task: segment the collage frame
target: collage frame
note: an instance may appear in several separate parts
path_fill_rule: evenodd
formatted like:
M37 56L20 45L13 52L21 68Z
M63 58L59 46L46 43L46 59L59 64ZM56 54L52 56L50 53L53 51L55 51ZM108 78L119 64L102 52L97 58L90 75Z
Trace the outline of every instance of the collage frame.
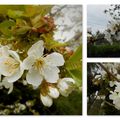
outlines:
M88 58L87 55L87 6L90 5L101 5L120 4L120 1L118 0L99 0L101 1L93 0L59 0L25 0L3 0L5 1L0 1L0 5L2 5L7 4L5 5L12 4L10 5L16 4L14 5L28 4L32 5L32 4L36 5L37 4L43 4L41 5L48 4L68 4L73 5L71 4L78 5L82 5L83 9L83 29L82 44L83 42L82 49L83 47L82 54L82 63L83 71L84 71L82 75L82 102L83 100L82 107L82 115L78 116L44 116L25 116L0 116L0 119L7 120L20 119L24 119L24 120L28 119L33 120L31 119L36 119L53 120L57 120L55 119L62 120L60 119L64 120L68 119L73 120L73 119L80 120L94 120L98 119L99 120L104 119L102 120L108 119L112 120L115 119L119 119L119 116L108 115L110 116L104 115L87 115L87 63L94 62L115 62L119 63L120 62L120 58Z

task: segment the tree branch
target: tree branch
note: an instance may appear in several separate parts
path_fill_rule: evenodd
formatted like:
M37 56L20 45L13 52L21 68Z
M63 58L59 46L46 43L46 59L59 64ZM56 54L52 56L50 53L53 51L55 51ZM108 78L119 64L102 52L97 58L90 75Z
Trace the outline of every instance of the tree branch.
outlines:
M96 63L99 65L112 77L117 81L120 82L120 80L115 76L108 70L107 69L102 63Z

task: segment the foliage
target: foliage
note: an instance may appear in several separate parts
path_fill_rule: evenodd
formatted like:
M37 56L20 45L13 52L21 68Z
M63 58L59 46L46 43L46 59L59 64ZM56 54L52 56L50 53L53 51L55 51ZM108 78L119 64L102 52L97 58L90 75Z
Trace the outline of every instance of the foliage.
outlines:
M88 57L119 57L120 53L120 48L119 44L108 45L104 44L105 45L95 45L91 46L93 45L88 45L87 49L88 53L87 51Z
M72 77L75 79L78 86L82 86L82 45L80 46L79 47L76 51L66 62L66 68L68 72L71 76Z

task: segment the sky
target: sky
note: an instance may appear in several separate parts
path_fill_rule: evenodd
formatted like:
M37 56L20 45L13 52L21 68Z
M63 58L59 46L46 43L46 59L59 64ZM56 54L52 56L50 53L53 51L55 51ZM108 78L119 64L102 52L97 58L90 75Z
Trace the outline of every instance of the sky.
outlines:
M91 28L93 33L94 33L99 30L99 31L104 32L105 28L106 29L108 21L110 18L107 14L104 13L104 11L105 9L110 7L110 5L88 5L87 10L87 22L88 28Z

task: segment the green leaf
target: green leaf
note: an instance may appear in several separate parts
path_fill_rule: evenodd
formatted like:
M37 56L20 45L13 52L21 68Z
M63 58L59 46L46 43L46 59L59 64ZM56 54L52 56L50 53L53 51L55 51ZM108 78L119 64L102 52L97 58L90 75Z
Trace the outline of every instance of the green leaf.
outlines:
M14 19L19 18L23 16L23 11L17 10L10 10L12 9L8 10L7 14L9 17Z
M27 5L26 7L25 5L25 15L28 17L32 17L36 15L40 14L41 16L42 17L49 13L51 11L52 5L33 5L35 6L31 5Z
M0 24L0 29L4 28L8 28L15 25L15 22L11 20L6 20L1 23Z
M24 10L24 5L0 5L0 14L4 15L7 14L8 10L11 10L9 9L14 10Z
M34 28L38 28L42 26L43 24L41 20L39 19L41 19L41 15L40 14L38 15L31 20L32 25Z
M14 26L15 24L15 22L11 20L6 20L1 23L0 24L0 30L2 33L8 37L8 36L11 37L12 35L12 31L11 33L10 27Z
M74 54L70 57L69 61L81 61L82 57L82 45L80 45Z
M81 86L82 84L82 45L80 46L79 47L76 51L69 59L69 60L66 61L65 65L68 72L71 77L76 80L76 84L77 86Z
M24 34L30 30L32 28L28 26L22 26L19 28L14 30L13 33L15 35L20 35Z
M79 87L82 86L82 67L81 70L76 70L78 69L74 70L68 70L69 75L76 81L76 85Z
M82 113L82 93L80 92L75 91L73 92L67 97L60 96L56 101L54 101L55 104L57 109L56 110L57 114L64 115L81 115Z

